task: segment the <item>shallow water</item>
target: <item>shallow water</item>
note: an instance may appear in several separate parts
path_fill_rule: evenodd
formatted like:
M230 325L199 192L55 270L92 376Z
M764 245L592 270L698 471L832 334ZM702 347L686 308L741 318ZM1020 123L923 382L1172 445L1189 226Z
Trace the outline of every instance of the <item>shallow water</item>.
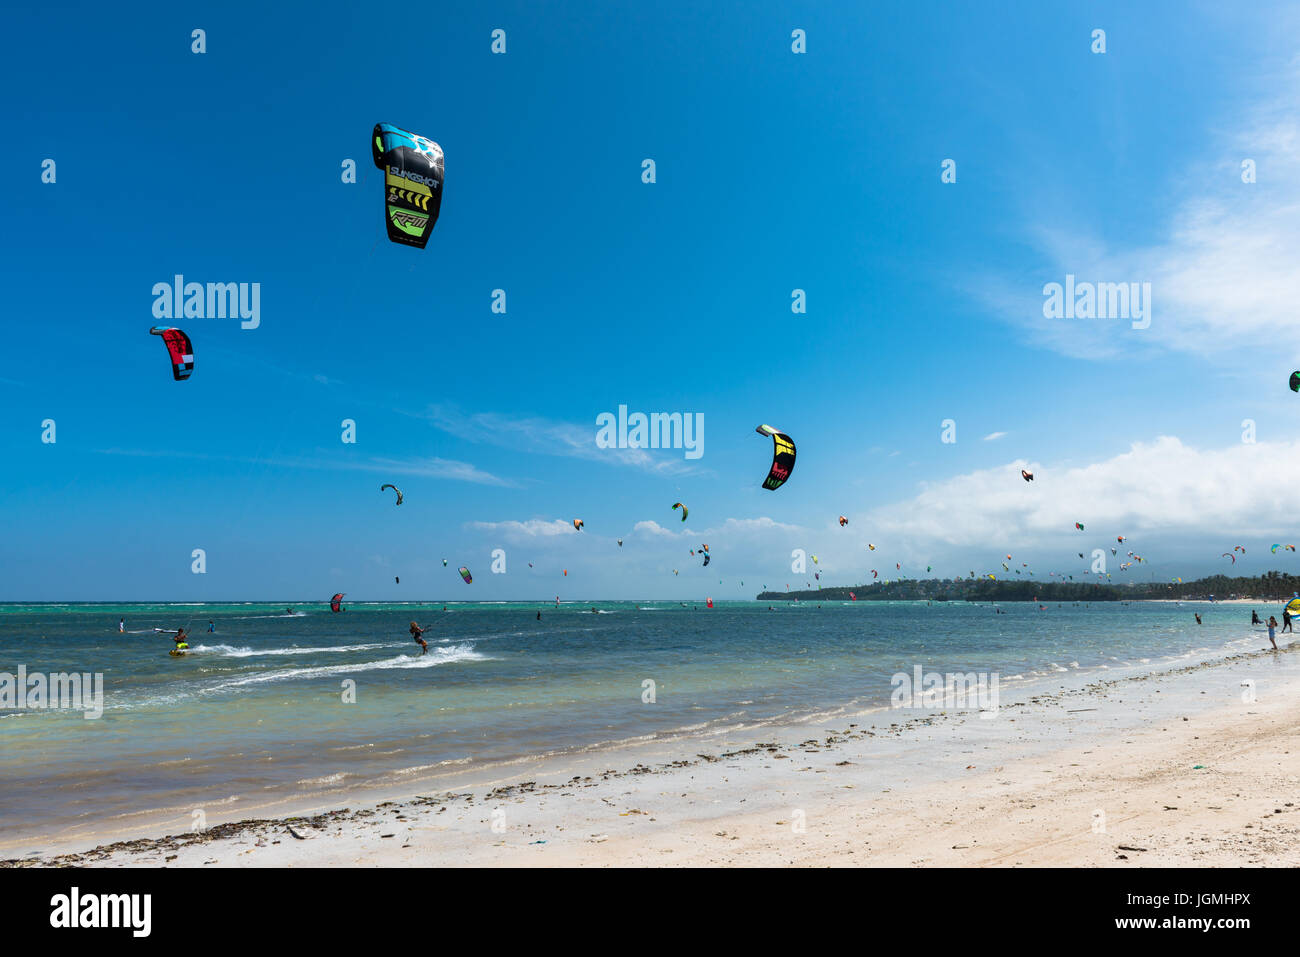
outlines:
M1250 606L1194 604L1001 605L954 603L798 603L718 602L716 607L653 602L544 605L500 603L439 606L353 603L340 615L314 604L285 615L286 604L136 605L0 605L0 673L92 672L104 675L104 713L97 721L68 710L0 710L0 827L35 834L149 809L221 804L239 795L284 796L365 784L406 771L500 760L719 725L746 726L813 713L888 704L893 674L914 670L998 673L1004 688L1053 676L1211 658L1267 644L1263 631L1249 626ZM192 627L191 654L169 658L170 639L153 628ZM406 632L411 618L428 627L429 654L422 656ZM655 703L642 703L647 681L653 682ZM118 617L125 617L128 634L117 633ZM1279 610L1259 603L1262 618Z

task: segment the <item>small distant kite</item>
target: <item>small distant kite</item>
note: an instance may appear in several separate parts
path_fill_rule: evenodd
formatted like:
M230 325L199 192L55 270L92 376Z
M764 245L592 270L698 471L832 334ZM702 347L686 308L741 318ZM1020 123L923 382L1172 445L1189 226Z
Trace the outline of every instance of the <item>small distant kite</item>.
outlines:
M572 522L574 529L580 531L584 526L583 520L575 518Z
M388 489L393 489L396 494L396 500L395 504L399 506L403 503L403 493L395 485L389 484L385 484L381 486L381 491Z
M1244 555L1246 551L1243 546L1237 545L1239 546L1234 546L1233 552L1240 551Z
M448 564L448 560L444 558L442 561L443 566L446 567Z
M796 449L791 437L767 425L759 425L755 431L773 438L774 448L773 461L768 475L762 484L763 489L778 490L789 478L792 473L796 457Z
M1290 387L1293 392L1300 392L1300 371L1294 371L1290 377L1289 383Z
M157 326L150 329L150 334L161 336L167 348L173 367L174 382L188 379L192 372L194 361L193 349L191 341L185 332L178 328Z
M466 584L472 583L472 576L469 569L465 565L458 568L459 573Z
M876 549L876 545L868 543L868 548L873 551Z
M1229 557L1235 566L1235 556L1231 553L1223 553L1222 557Z
M1125 536L1121 535L1117 536L1117 542L1122 544L1125 540Z
M623 539L616 539L618 547L622 547L623 543Z
M336 613L342 611L341 602L345 593L336 593L332 598L330 602L330 611Z
M844 515L840 515L838 519L839 524L842 528L847 525L849 521Z
M873 579L877 578L878 574L877 570L873 569L872 568L871 572Z
M672 505L672 509L676 510L680 509L682 511L681 522L686 522L688 515L688 508L682 502L677 502Z
M395 583L400 584L400 577L395 576Z
M1085 528L1082 523L1076 522L1073 526L1078 530L1083 531Z
M1034 480L1034 474L1031 472L1025 470L1021 470L1021 476L1026 482L1030 482Z

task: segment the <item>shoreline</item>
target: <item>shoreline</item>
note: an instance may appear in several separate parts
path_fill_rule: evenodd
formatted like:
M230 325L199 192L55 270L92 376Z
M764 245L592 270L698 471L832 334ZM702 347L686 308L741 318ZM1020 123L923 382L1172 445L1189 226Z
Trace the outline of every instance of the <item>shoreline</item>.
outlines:
M911 710L868 711L795 725L681 737L611 750L553 755L441 775L438 788L388 787L381 792L351 795L346 807L326 802L189 832L101 844L90 834L0 866L106 866L499 865L587 866L740 864L744 865L1177 864L1300 864L1300 826L1294 794L1300 771L1300 644L1278 651L1250 651L1200 663L1109 679L1092 673L1083 686L1019 691L988 721L969 711ZM1242 681L1252 681L1257 701L1245 702ZM1106 831L1094 831L1099 811Z

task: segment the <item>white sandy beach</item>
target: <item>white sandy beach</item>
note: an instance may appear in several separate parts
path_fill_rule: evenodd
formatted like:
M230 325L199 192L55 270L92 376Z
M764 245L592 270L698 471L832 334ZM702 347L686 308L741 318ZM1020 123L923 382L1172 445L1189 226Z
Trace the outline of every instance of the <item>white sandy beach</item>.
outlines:
M879 711L836 722L627 748L537 759L497 769L444 776L442 789L423 788L332 809L306 808L294 819L217 822L201 833L156 830L84 853L27 853L22 862L112 866L630 866L782 865L1295 866L1300 862L1300 657L1292 646L1278 653L1254 652L1162 673L1061 683L1007 699L991 720L970 712ZM99 843L83 837L82 851Z

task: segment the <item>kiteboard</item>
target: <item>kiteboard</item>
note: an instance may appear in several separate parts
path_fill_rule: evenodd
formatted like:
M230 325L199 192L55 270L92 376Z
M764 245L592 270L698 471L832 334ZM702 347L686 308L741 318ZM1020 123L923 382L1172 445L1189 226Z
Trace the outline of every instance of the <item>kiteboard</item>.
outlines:
M176 657L184 657L187 653L186 651L173 649L168 652L169 656Z

